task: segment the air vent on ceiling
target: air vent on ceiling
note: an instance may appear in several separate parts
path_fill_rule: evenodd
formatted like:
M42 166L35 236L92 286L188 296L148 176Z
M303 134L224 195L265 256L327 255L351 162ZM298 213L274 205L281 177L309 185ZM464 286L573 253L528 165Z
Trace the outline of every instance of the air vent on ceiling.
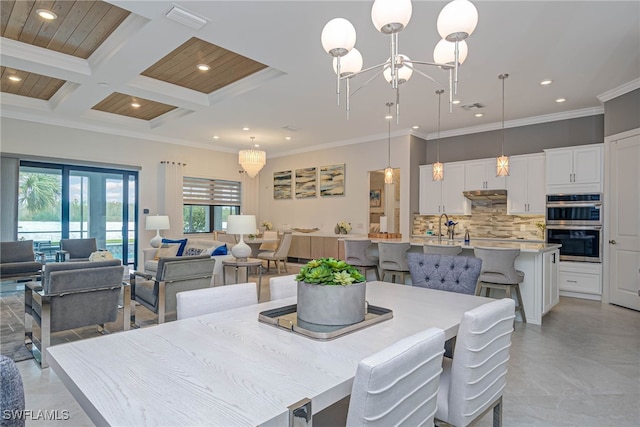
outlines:
M480 103L473 103L471 104L467 104L461 105L461 108L467 111L471 110L484 108L484 105Z
M283 127L282 128L282 129L287 130L292 132L296 132L300 129L294 126L288 125Z
M167 18L186 26L193 29L198 30L206 24L208 20L204 18L191 13L177 6L173 6L166 14Z

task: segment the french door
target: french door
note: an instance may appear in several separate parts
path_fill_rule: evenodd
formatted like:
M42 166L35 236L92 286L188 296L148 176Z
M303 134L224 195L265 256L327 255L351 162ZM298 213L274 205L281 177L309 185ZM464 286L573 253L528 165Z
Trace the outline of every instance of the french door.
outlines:
M138 173L134 171L67 165L52 164L23 161L20 167L19 196L19 221L18 238L34 240L35 249L44 252L50 261L54 258L55 250L59 249L60 238L96 238L98 248L108 250L125 265L136 265L137 241L137 225Z

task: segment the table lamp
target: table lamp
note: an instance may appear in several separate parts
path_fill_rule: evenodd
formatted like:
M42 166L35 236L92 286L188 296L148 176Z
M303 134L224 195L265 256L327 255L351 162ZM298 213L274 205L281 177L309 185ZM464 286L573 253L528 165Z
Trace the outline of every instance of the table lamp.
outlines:
M158 248L162 245L162 237L160 234L160 230L165 230L170 229L169 217L165 215L156 215L154 216L146 216L146 230L156 230L156 236L151 239L150 243L151 247Z
M239 261L246 261L249 256L252 252L251 247L244 242L243 237L244 234L253 234L256 230L256 220L255 215L229 215L227 219L227 234L236 234L240 235L240 240L231 250L232 255Z

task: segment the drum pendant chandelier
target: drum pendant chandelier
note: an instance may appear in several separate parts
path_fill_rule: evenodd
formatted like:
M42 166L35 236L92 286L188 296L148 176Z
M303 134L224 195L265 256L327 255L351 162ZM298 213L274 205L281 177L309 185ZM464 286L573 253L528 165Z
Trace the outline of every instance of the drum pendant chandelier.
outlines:
M247 150L239 150L239 163L246 172L250 178L254 178L264 166L266 163L266 152L261 150L256 150L257 145L253 144L253 141L255 137L251 137L252 143L252 148Z
M452 108L453 95L458 93L458 66L462 64L466 58L469 48L464 40L472 34L478 24L478 13L476 8L469 0L453 0L441 10L437 20L437 28L442 39L434 48L434 62L411 60L408 56L398 53L398 35L408 24L412 14L412 0L374 0L371 12L372 22L377 30L390 36L390 56L386 62L363 69L363 58L360 52L354 47L356 42L356 32L352 23L343 18L333 18L322 29L321 40L324 50L333 57L333 69L337 76L336 91L339 106L340 100L341 81L345 79L346 89L346 111L348 120L350 109L350 97L381 73L396 92L396 120L399 121L399 86L409 80L414 71L441 86L435 79L415 67L417 65L430 65L449 71L449 95L450 113ZM350 82L353 77L377 69L376 74L351 93Z

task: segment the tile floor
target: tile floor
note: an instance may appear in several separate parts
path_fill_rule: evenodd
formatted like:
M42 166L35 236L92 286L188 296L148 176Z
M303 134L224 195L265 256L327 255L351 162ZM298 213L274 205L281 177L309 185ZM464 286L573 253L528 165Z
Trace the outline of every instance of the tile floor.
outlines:
M503 426L640 426L640 313L619 307L592 301L561 297L560 303L545 317L543 326L516 324L511 351L507 386L504 396ZM51 369L41 370L32 359L18 363L25 387L27 410L66 410L69 414L69 421L28 421L26 426L91 426L91 422ZM262 290L261 301L268 299L268 276ZM480 421L479 426L491 426L491 417L490 413Z

